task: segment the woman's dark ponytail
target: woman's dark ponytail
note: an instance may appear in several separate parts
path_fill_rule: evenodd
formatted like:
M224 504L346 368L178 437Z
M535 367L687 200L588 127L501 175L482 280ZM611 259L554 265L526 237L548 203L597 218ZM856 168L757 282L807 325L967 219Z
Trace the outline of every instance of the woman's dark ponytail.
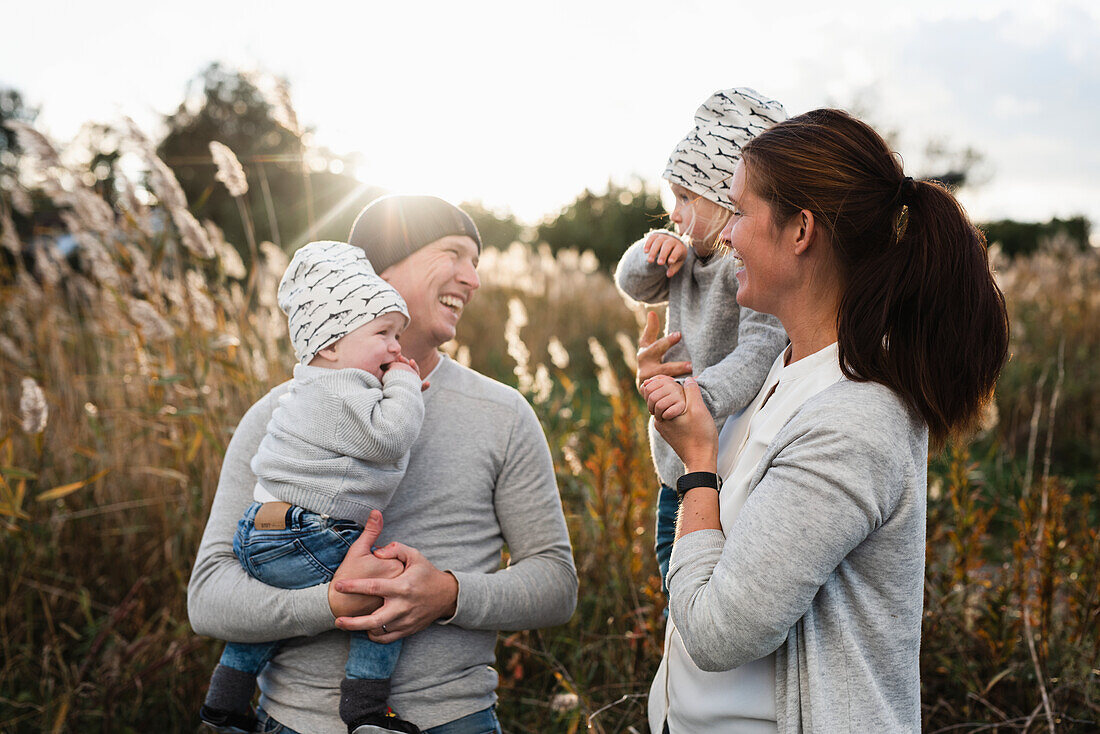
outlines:
M955 198L941 183L909 179L881 137L865 124L838 110L817 110L779 124L749 143L743 152L750 188L772 205L779 224L801 209L811 210L832 241L843 283L838 318L838 344L842 371L853 380L881 382L901 394L925 419L934 445L941 445L950 434L967 431L976 423L985 402L989 400L1008 351L1008 322L1003 295L993 279L983 234L972 224Z

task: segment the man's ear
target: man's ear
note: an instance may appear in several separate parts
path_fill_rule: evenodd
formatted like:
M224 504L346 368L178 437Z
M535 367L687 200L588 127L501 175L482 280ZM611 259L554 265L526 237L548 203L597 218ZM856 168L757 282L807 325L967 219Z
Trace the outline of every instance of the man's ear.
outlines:
M816 230L814 214L810 210L803 209L792 218L791 225L794 237L794 250L795 254L800 255L805 254L815 241Z

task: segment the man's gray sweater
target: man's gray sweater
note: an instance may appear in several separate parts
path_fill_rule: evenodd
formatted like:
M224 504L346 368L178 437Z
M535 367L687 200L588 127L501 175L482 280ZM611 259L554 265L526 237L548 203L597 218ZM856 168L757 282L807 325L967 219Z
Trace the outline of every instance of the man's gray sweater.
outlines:
M278 499L330 517L346 519L364 526L372 508L382 510L388 505L405 472L411 447L421 429L424 413L420 378L413 372L397 368L386 372L381 380L361 369L335 369L297 364L286 392L280 397L251 466L262 489Z
M407 472L384 515L385 523L379 546L397 540L420 550L438 568L451 571L460 584L455 616L406 638L392 681L391 705L405 717L426 729L488 707L495 701L494 647L498 630L521 630L561 624L570 618L576 602L577 579L550 453L534 412L518 392L445 358L429 376L431 386L423 394L426 420L411 451ZM275 589L249 577L232 552L236 523L251 502L255 477L249 465L285 384L274 389L250 409L239 423L227 450L218 487L188 589L188 615L195 632L231 641L256 642L290 638L260 677L261 706L284 725L308 734L347 734L339 715L339 687L348 653L348 634L335 629L325 584L300 590ZM501 550L507 544L510 564L501 569Z
M749 483L751 493L729 532L702 530L683 536L674 544L668 581L671 613L692 661L705 671L728 670L775 652L777 729L785 734L801 732L920 732L919 650L923 599L928 435L925 423L893 391L879 384L842 380L807 401L773 439Z
M681 331L682 339L665 354L664 362L690 360L705 402L719 429L729 416L741 410L755 397L775 360L787 343L786 333L776 317L739 306L736 300L738 287L735 258L716 254L702 259L688 246L683 267L671 278L666 277L667 266L648 262L644 249L645 237L629 247L620 260L615 273L616 286L630 299L649 305L667 303L666 333ZM684 470L683 463L656 431L651 419L649 429L651 450L660 481L672 487Z

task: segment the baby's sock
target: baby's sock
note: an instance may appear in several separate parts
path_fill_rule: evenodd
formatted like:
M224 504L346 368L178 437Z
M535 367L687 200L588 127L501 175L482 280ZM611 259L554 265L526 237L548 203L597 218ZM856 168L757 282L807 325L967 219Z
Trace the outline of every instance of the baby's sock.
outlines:
M241 671L219 664L214 670L205 702L206 706L216 710L244 714L251 714L251 701L255 687L255 676L250 673Z
M345 678L341 684L341 699L339 712L342 720L349 725L353 725L369 713L385 712L390 691L390 679L365 679Z

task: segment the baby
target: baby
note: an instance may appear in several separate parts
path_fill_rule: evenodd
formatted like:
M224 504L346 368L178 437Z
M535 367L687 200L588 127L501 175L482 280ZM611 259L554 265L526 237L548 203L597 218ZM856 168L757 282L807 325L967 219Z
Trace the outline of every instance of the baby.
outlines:
M296 252L279 285L278 304L287 315L290 335L298 361L288 390L279 400L251 466L257 478L253 502L240 521L233 545L237 556L249 575L271 586L294 589L328 583L375 508L383 511L404 475L425 414L417 365L402 356L398 339L410 320L402 295L377 275L361 249L341 242L322 241L306 245ZM402 643L381 644L370 641L365 633L352 633L345 680L341 684L340 714L350 734L420 731L386 707L391 677ZM200 719L220 732L251 732L257 723L250 704L258 674L282 644L277 641L266 643L228 643L213 676Z
M786 334L776 317L737 306L736 260L721 255L719 234L734 212L729 199L730 181L744 144L788 115L782 105L748 88L717 90L697 109L694 126L672 152L663 176L669 183L675 203L669 217L677 231L656 230L626 249L615 271L616 284L629 299L650 305L667 304L667 341L673 344L663 356L662 373L674 376L695 375L707 407L720 428L727 417L741 411L758 392L774 360L787 343ZM678 501L674 487L685 466L650 423L651 450L659 482L655 548L663 586L673 545ZM656 339L657 316L650 311L644 341Z

